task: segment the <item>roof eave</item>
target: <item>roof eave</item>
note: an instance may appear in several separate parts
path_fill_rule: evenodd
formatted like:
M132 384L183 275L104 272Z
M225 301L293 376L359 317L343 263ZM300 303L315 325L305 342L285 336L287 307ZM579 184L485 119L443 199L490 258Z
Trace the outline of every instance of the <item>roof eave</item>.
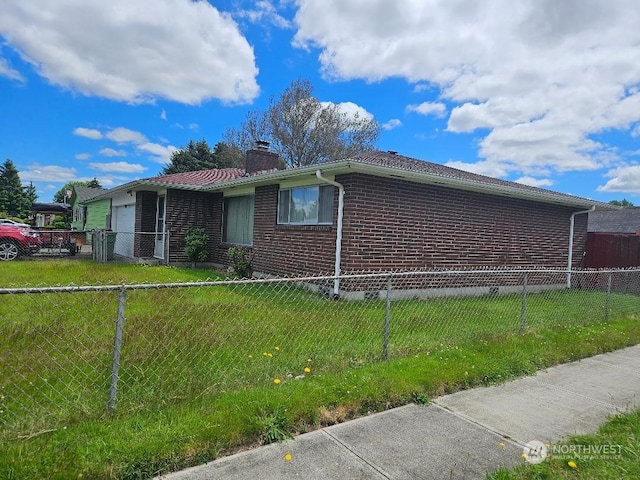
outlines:
M508 186L485 183L436 175L429 173L412 171L349 160L334 162L291 169L249 177L245 177L204 187L204 191L216 191L240 186L249 185L271 184L281 180L311 176L315 177L315 172L319 169L326 173L336 174L345 173L349 171L376 175L388 178L397 178L409 181L463 190L521 199L562 206L587 209L596 206L596 210L615 210L614 206L583 198L560 194L548 193L544 190L536 191L530 191Z

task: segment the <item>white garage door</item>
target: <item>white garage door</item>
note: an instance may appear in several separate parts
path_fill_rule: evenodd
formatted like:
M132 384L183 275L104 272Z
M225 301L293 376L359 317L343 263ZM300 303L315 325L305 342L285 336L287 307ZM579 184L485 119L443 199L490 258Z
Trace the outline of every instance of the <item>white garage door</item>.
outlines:
M114 250L115 254L133 258L134 244L135 218L135 204L131 204L114 207L113 221L112 230L117 232Z

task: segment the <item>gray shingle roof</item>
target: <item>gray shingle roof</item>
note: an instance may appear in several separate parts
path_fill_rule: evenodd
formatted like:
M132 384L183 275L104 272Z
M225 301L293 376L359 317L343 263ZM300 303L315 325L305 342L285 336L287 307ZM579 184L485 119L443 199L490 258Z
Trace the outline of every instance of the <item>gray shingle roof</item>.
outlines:
M637 233L640 229L640 207L627 207L622 209L614 211L599 211L590 213L588 220L588 232L618 233Z
M444 179L459 180L472 183L511 189L517 191L528 192L537 194L552 198L565 199L580 198L571 195L514 182L477 174L462 170L426 161L416 159L389 152L377 151L373 151L355 155L352 160L372 165L391 168L442 177Z
M78 201L81 202L88 200L97 196L104 192L105 190L101 188L88 187L80 186L73 186Z

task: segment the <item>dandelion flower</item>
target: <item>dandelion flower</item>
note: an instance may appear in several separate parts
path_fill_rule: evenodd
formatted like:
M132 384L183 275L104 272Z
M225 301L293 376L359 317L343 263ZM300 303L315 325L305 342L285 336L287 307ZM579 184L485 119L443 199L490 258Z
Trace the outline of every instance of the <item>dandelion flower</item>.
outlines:
M248 359L249 357L250 359L254 357L252 355L248 355Z
M311 369L309 367L305 367L304 370L304 372L309 373L311 372Z
M292 460L292 455L290 453L286 453L284 457L285 461L287 461L287 462Z
M577 468L577 464L573 461L569 461L568 464L569 467L573 468Z
M310 359L309 357L307 360L308 363L311 363L312 361L311 357Z
M500 442L499 445L499 446L504 448L505 447L505 443L504 442Z
M265 351L265 353L264 351L262 355L264 356L268 356L268 352Z
M278 378L276 378L272 381L277 385L281 383L281 380Z
M271 353L266 354L269 356L267 357L273 357L273 354Z
M281 347L277 346L276 345L275 350L280 350L280 348Z

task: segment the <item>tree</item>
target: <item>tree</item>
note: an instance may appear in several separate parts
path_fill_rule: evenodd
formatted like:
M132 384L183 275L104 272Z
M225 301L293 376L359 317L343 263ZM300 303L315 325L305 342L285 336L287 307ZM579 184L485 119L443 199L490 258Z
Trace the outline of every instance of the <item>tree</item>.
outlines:
M242 151L252 148L256 141L262 140L269 141L272 147L290 167L305 166L348 157L356 153L373 149L379 135L379 126L375 120L363 117L358 114L350 115L342 111L338 105L331 103L322 103L313 96L313 86L309 80L295 80L277 99L272 97L268 109L263 112L250 110L239 128L230 128L224 133L225 143Z
M172 152L169 164L161 172L162 175L181 173L192 171L202 170L219 168L219 164L214 153L210 148L205 139L195 142L191 139L186 148L182 148Z
M28 186L24 187L24 193L30 207L38 198L38 197L35 186L34 187L33 182L30 182Z
M611 200L609 203L609 204L617 206L626 207L633 207L634 205L633 203L629 201L626 198L622 200Z
M24 219L29 216L31 209L31 202L22 186L18 171L11 160L7 159L4 164L0 167L0 211L6 212L8 215Z
M72 191L74 186L78 186L94 188L102 188L102 187L98 180L95 178L89 181L72 181L67 183L59 190L55 193L53 198L53 202L60 203L66 203L69 199L67 191L68 192Z
M245 152L236 146L231 146L223 142L218 142L214 148L214 154L219 164L219 168L244 168L246 163Z

